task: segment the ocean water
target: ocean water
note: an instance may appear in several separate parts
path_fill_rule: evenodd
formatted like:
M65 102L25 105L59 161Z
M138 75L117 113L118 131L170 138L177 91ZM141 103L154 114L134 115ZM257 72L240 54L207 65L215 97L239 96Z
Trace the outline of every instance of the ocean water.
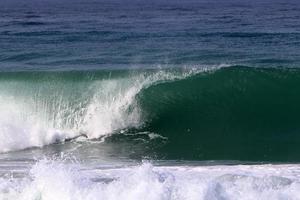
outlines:
M172 0L27 0L1 0L0 5L0 200L52 200L111 199L188 200L197 199L212 200L247 199L300 199L300 33L300 3L295 0L268 0L256 1L230 0L226 1L192 0L182 1Z

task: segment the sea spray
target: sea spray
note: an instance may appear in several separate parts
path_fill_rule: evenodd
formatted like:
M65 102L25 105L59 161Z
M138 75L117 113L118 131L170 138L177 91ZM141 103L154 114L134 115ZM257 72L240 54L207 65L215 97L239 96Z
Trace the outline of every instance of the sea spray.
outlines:
M67 140L83 135L91 139L97 138L124 129L141 126L143 122L140 108L136 100L136 96L142 90L146 89L152 85L168 81L180 80L200 72L211 71L221 67L217 66L210 68L202 67L170 70L126 71L114 71L108 72L104 71L86 72L36 72L4 73L0 74L0 99L2 108L0 112L0 135L2 139L0 145L0 152L3 152L31 147L39 147L57 142L61 142Z
M158 166L145 162L140 165L111 168L94 169L88 168L79 163L43 159L35 164L31 169L28 177L25 177L21 180L16 178L6 179L1 179L0 190L1 188L0 197L3 199L12 199L25 200L41 199L48 200L61 199L80 200L105 199L109 200L126 199L168 200L219 199L229 200L234 199L245 199L249 200L256 199L298 199L300 186L299 181L299 165L244 165L226 166L222 165L212 166Z

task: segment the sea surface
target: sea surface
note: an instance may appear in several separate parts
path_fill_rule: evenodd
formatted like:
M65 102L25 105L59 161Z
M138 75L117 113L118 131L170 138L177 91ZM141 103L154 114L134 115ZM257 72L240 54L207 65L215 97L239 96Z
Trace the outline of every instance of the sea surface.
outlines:
M233 200L240 199L255 200L264 199L271 200L300 199L300 2L296 0L225 0L74 0L0 0L0 200L93 200L97 199L114 200L202 200Z

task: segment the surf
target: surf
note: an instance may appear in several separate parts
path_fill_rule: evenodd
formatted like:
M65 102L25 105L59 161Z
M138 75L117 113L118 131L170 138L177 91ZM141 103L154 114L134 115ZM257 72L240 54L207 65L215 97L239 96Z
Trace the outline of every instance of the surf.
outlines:
M68 163L58 160L49 160L45 159L39 161L31 168L28 176L11 178L10 180L5 179L1 179L0 190L0 198L7 199L43 199L47 200L58 199L72 199L76 200L87 199L132 199L130 200L141 199L157 200L166 199L222 199L226 200L235 199L293 199L299 197L299 165L243 165L227 166L223 165L209 166L177 166L175 165L157 166L148 162L137 165L109 168L87 168L79 163Z

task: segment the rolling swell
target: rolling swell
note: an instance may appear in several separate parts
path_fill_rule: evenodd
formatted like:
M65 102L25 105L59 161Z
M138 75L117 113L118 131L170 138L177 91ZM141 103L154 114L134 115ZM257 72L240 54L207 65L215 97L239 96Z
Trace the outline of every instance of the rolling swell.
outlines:
M201 73L182 80L155 85L141 92L138 96L139 102L143 112L143 116L146 121L145 130L157 133L168 138L167 144L160 147L156 150L161 157L172 159L235 160L262 161L300 161L300 155L300 71L296 69L271 69L240 67L221 68L213 73Z

